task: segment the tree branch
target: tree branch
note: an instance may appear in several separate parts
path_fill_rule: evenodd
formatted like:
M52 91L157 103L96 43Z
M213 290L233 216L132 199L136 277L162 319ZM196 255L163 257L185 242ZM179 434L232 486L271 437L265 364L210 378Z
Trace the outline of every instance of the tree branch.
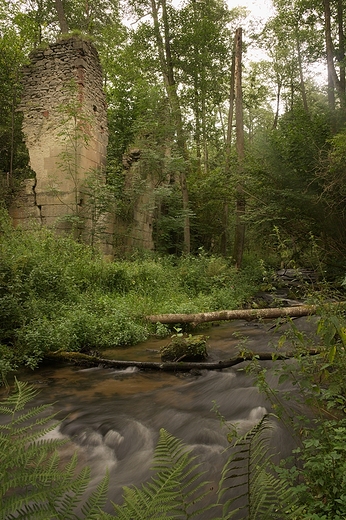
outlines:
M219 370L232 367L245 361L256 359L260 361L267 360L275 361L288 359L294 357L294 353L288 353L278 354L274 352L254 353L249 353L226 360L215 362L150 362L128 361L108 359L74 352L63 352L51 352L46 354L45 359L50 360L72 361L77 364L87 366L101 366L111 368L117 368L124 369L130 367L135 367L142 370L152 370L170 372L174 371L185 372L192 370ZM307 355L315 355L319 353L317 349L312 349L307 352Z

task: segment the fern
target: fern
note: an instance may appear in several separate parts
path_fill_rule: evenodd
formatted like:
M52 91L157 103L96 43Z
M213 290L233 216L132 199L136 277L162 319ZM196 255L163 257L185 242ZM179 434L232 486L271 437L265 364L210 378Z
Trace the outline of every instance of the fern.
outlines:
M206 481L202 480L203 474L200 470L200 464L195 463L195 458L182 442L161 428L159 440L155 452L153 469L157 471L156 475L148 483L143 485L141 489L135 487L129 488L124 488L124 502L122 506L114 505L116 516L119 520L134 520L189 519L201 515L207 510L217 505L197 506L209 492Z
M223 510L223 518L229 518L236 513L247 520L255 520L296 519L301 509L297 504L297 497L294 491L283 481L277 477L272 469L268 452L268 442L266 436L270 427L269 416L266 415L248 432L234 443L234 451L223 468L219 488L219 501L226 492L234 491L236 496L226 501Z
M3 415L8 416L8 421L0 426L0 520L45 520L49 519L66 520L74 520L78 518L75 513L76 506L80 504L84 493L90 480L90 471L86 467L76 474L77 458L75 454L65 466L62 466L57 450L67 441L61 440L48 440L42 438L58 425L54 414L47 414L49 405L38 406L25 410L26 405L37 395L37 391L27 383L16 381L16 391L7 398L5 402L0 403L0 411ZM108 478L107 476L100 484L98 488L89 498L84 507L84 518L88 520L96 520L99 509L104 503Z

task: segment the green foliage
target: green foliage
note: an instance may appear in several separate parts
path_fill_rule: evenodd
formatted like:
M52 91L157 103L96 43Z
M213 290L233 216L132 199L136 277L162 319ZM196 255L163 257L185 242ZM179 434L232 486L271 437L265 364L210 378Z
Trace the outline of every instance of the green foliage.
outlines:
M37 392L34 388L26 383L16 381L16 391L0 404L0 413L8 419L0 424L0 520L13 520L19 518L37 520L41 519L54 518L62 520L75 520L79 518L75 512L76 506L81 502L83 495L90 480L90 472L87 467L78 472L76 471L77 459L76 454L64 465L60 459L58 450L66 441L43 438L58 426L53 414L47 414L51 405L42 405L27 409L27 404L36 396ZM105 477L83 506L83 518L91 520L98 518L98 514L105 501L109 477Z
M2 356L0 370L4 377L10 368L24 364L33 368L41 361L47 351L66 350L74 351L121 347L137 343L146 339L150 333L155 333L155 326L144 321L143 316L161 312L197 312L237 307L246 301L255 290L262 271L252 268L239 273L225 260L202 253L197 257L174 258L137 257L132 260L109 262L98 255L96 250L75 241L69 237L57 236L46 228L27 231L12 228L5 210L1 215L0 254L0 339Z
M153 468L156 472L154 477L140 488L133 487L124 489L124 504L120 506L115 505L116 518L120 520L129 520L174 519L188 519L202 515L207 510L217 506L213 505L209 506L198 505L209 492L207 482L201 479L204 473L200 470L200 465L186 448L184 444L161 428L160 437L155 452Z
M233 452L223 470L219 488L219 500L229 490L236 491L236 496L226 501L224 507L224 515L228 512L232 512L231 516L236 513L240 513L242 518L249 520L268 520L286 518L296 519L299 508L297 504L298 500L294 490L290 488L288 484L278 478L274 468L270 463L269 444L266 435L270 429L269 416L265 415L259 423L255 425L252 429L233 443Z
M295 451L302 465L301 469L295 468L295 472L291 470L291 476L299 477L302 483L297 485L296 489L300 503L304 504L305 510L311 518L323 518L333 520L345 519L346 511L346 449L345 445L346 419L337 420L329 420L317 421L316 425L306 432L306 436L303 440L303 446Z
M279 352L284 346L286 351L294 351L295 363L285 364L277 371L280 385L289 379L298 388L297 400L300 407L303 400L312 410L312 420L305 415L297 415L290 403L292 399L292 392L276 391L271 388L266 379L266 369L261 367L256 360L252 365L251 373L257 373L258 385L266 394L277 414L292 431L298 441L298 447L294 452L294 459L288 459L282 468L276 468L281 480L286 482L294 492L302 509L299 519L330 520L346 518L346 494L345 463L346 457L344 439L346 428L345 372L346 368L346 356L345 352L346 334L344 305L324 307L316 327L316 334L320 339L318 351L314 356L309 355L309 350L316 347L316 341L313 342L290 321L290 326L278 342Z

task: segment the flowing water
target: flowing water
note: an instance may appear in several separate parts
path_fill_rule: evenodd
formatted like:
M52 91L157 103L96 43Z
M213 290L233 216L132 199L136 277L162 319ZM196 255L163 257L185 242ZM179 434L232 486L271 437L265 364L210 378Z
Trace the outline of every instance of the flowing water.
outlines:
M121 503L122 487L134 484L139 485L149 478L153 454L161 427L181 439L199 456L212 487L216 488L221 469L226 459L227 437L228 427L235 422L241 433L246 432L267 413L272 412L272 405L256 386L253 377L245 372L246 362L229 369L182 374L163 373L154 371L145 372L135 369L117 370L105 368L83 368L71 366L43 366L33 372L22 371L17 377L32 383L41 390L35 404L52 403L51 410L57 412L62 424L51 434L57 437L69 437L72 442L68 444L66 455L70 455L77 447L80 465L89 464L92 471L92 490L104 475L107 467L110 474L110 487L109 498L116 503ZM225 359L235 356L239 345L244 343L248 349L258 352L272 350L281 334L274 331L271 323L236 321L202 331L209 336L210 360ZM137 360L159 360L158 349L169 341L154 339L124 350L107 351L107 357L118 359ZM273 427L270 436L270 446L278 459L289 455L294 444L291 434L283 423L272 418ZM261 362L268 370L268 382L271 387L294 394L296 388L288 382L278 387L277 376L275 372L280 363ZM312 328L307 319L299 318L300 328ZM226 421L224 425L215 411L215 405ZM107 510L112 512L112 506L108 503ZM214 518L206 513L204 518Z

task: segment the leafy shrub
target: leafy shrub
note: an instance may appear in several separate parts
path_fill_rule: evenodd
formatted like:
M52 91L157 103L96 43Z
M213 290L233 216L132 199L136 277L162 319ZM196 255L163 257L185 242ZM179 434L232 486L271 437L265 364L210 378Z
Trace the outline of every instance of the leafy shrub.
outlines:
M256 288L254 270L239 273L227 260L201 252L197 257L174 257L156 258L148 255L125 261L108 262L90 248L66 236L57 236L47 229L40 228L29 231L11 228L7 214L3 213L0 218L0 342L6 346L8 354L0 372L4 374L9 367L24 363L33 368L41 361L47 351L55 351L60 349L77 351L90 348L105 348L130 345L145 340L150 333L155 333L155 326L142 321L145 315L165 312L190 313L216 310L224 307L233 308L242 305Z

